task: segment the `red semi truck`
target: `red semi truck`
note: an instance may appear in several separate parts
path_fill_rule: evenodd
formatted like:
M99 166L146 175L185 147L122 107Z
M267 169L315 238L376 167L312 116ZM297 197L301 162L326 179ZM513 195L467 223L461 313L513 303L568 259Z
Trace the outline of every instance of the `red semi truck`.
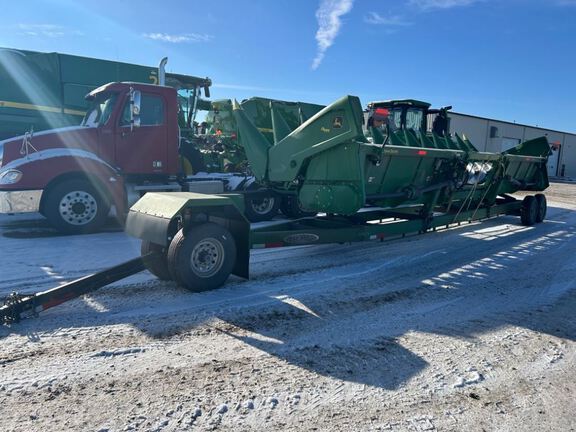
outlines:
M258 190L253 177L241 173L201 174L192 177L184 175L180 155L186 153L182 147L193 145L180 137L178 96L176 88L138 83L109 83L90 92L87 97L92 103L81 125L25 135L0 142L0 213L41 212L58 231L72 233L91 232L101 227L113 206L119 219L126 214L129 207L147 191L189 191L215 193L231 191L248 193L246 214L251 220L265 219L270 211L277 212L278 200L268 191Z

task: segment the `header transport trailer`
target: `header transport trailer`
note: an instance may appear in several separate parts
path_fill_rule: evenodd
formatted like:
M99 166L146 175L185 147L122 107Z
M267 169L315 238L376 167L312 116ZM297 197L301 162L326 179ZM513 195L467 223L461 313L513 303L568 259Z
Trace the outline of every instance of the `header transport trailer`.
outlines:
M30 130L39 131L77 125L81 122L90 104L84 96L101 85L115 81L128 81L153 84L158 84L160 79L158 68L106 60L56 53L46 53L5 48L0 48L0 140L23 134ZM183 82L193 82L206 89L210 87L212 81L208 78L203 78L169 73L165 75L167 85L181 89Z
M419 120L427 114L428 105L411 100L383 102L369 108L369 119L381 118L384 127L372 127L370 141L363 132L363 114L358 97L347 96L324 108L293 131L271 102L273 145L257 128L239 104L234 103L234 114L240 134L250 137L251 148L245 148L260 182L273 189L291 190L303 208L320 214L293 220L276 221L264 226L251 226L244 215L244 196L239 194L205 195L186 192L148 193L129 210L126 227L127 233L142 239L141 257L107 270L41 293L24 295L12 294L0 309L0 320L10 323L91 291L146 268L160 279L171 280L193 292L219 288L231 274L249 278L250 249L376 240L424 232L468 221L480 220L502 215L517 215L524 226L544 221L546 213L546 197L540 193L517 200L509 194L519 191L542 191L548 187L546 164L550 149L546 138L531 140L501 154L481 153L465 138L425 131L426 122Z

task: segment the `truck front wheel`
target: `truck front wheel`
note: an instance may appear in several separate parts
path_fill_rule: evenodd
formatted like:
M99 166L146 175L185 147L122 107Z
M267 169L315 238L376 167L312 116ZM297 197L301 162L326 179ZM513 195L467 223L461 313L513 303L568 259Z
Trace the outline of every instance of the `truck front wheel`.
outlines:
M167 257L169 269L173 279L180 285L194 292L206 291L220 287L228 278L234 267L236 259L236 249L235 240L228 230L221 226L213 223L205 223L194 227L185 233L181 230L175 235L170 244Z
M66 233L73 234L92 232L96 230L102 226L110 210L110 204L101 195L91 183L83 179L77 179L56 184L47 191L43 212L51 225L59 231Z

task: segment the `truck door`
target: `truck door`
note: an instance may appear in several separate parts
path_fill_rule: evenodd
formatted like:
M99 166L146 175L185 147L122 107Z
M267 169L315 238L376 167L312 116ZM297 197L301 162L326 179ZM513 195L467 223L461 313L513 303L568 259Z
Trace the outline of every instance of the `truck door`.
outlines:
M143 92L141 98L140 127L134 127L132 132L130 126L130 102L127 96L124 101L124 106L119 120L115 138L116 146L115 153L116 163L124 174L165 174L167 169L167 140L166 103L162 96Z

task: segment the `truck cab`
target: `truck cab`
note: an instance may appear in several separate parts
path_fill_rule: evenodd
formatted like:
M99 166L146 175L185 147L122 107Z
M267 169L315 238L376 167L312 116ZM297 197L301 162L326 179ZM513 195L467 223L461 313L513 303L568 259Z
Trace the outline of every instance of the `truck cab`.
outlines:
M106 84L90 92L86 97L91 103L81 125L45 131L36 134L30 133L0 142L2 156L0 166L0 213L12 213L40 211L58 230L72 233L90 231L101 225L108 214L111 206L115 206L117 215L123 215L131 202L137 200L144 190L179 190L180 186L172 181L180 172L177 90L173 87L129 82Z
M176 122L178 108L175 90L169 87L134 83L110 83L89 93L87 97L92 103L82 122L81 128L96 128L98 132L97 148L95 152L100 158L116 168L127 179L134 177L160 178L177 174L179 170L178 156L179 136L178 126Z

